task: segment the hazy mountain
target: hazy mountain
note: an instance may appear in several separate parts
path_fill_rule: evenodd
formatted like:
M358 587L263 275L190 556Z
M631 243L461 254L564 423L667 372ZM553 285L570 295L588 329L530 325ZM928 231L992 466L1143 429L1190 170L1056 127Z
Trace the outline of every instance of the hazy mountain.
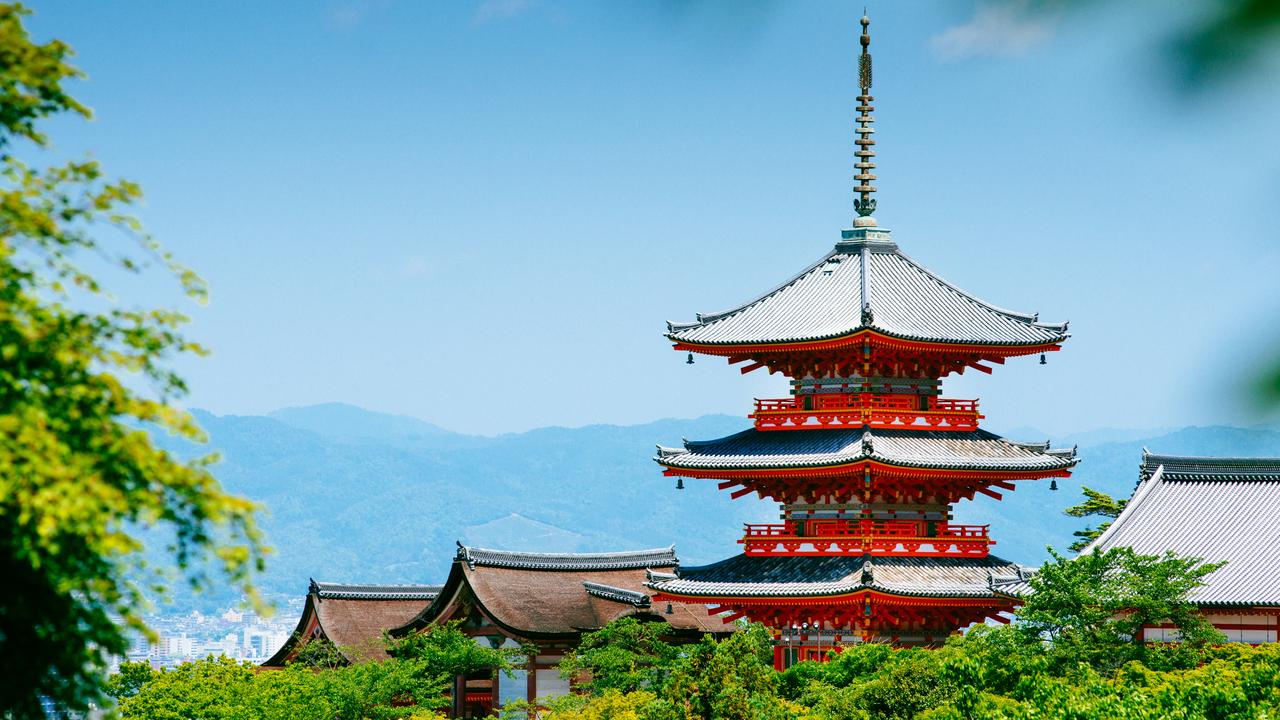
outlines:
M261 586L270 594L302 594L310 577L333 581L396 582L442 582L458 540L483 546L546 551L616 550L676 545L683 562L694 564L713 561L737 553L742 522L776 520L777 506L750 497L732 501L709 481L687 480L683 491L651 459L655 444L677 445L681 437L706 440L745 428L747 419L711 415L693 420L668 419L642 425L541 429L491 438L456 434L416 419L370 412L350 405L330 404L278 411L267 417L196 415L222 459L214 471L228 489L260 501L267 509L264 525L275 552ZM999 556L1035 565L1045 557L1045 545L1065 549L1074 530L1086 524L1060 512L1079 500L1081 484L1127 497L1135 484L1142 446L1164 453L1280 455L1280 431L1204 426L1135 439L1123 430L1118 442L1080 443L1083 461L1072 478L1059 481L1059 491L1050 491L1048 482L1025 482L999 502L984 497L957 506L958 522L991 523ZM226 602L226 596L213 596L200 604Z
M307 406L286 408L267 413L269 417L293 427L314 432L328 438L347 440L358 439L438 439L451 436L455 438L466 437L448 431L435 425L413 417L372 412L353 405L335 402Z

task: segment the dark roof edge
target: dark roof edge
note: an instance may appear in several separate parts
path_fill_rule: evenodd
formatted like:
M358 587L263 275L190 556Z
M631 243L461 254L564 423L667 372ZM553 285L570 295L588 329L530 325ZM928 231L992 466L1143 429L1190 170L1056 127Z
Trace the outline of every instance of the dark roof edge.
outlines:
M583 581L583 586L588 594L603 599L630 605L639 608L648 608L652 601L646 593L589 581Z
M600 553L541 553L498 550L465 546L459 542L456 559L466 562L469 567L491 567L532 570L563 571L637 569L678 566L679 562L674 545L666 547L631 551Z
M309 592L322 599L371 600L427 600L434 599L442 589L443 585L403 584L365 584L331 583L312 580Z

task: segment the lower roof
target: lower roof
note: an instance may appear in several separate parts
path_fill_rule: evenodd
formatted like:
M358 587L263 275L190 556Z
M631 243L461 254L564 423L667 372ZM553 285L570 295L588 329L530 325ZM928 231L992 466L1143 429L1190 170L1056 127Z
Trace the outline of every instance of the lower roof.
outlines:
M657 462L673 470L762 470L837 466L868 460L908 468L996 471L1053 471L1069 468L1076 464L1074 448L1050 451L1048 443L1017 443L983 430L960 432L908 430L838 429L812 429L760 431L755 428L711 441L686 441L683 448L658 447Z
M1014 563L992 556L977 558L877 557L867 555L839 556L750 556L741 554L710 565L678 569L675 576L654 575L647 586L658 592L687 597L725 598L809 598L842 596L867 590L907 597L1008 598L1011 594L1005 589L1012 580L1024 577L1025 569Z
M1280 543L1275 542L1275 523L1280 514L1280 458L1192 457L1157 455L1144 451L1141 481L1122 513L1084 552L1127 546L1142 554L1161 554L1168 552L1227 564L1207 576L1204 585L1192 592L1191 599L1204 606L1246 607L1280 605Z

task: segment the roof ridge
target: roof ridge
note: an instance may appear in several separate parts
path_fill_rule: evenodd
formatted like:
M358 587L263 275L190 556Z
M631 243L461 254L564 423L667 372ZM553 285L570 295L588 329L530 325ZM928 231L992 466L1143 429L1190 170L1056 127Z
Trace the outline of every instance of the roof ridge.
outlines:
M1154 454L1144 448L1139 478L1149 478L1157 468L1163 467L1169 480L1215 482L1280 480L1280 457L1248 456L1187 456Z
M467 546L458 543L458 560L464 561L472 568L479 566L545 570L586 570L633 569L677 566L678 562L674 544L663 548L653 548L637 550L587 553L562 553L513 551Z
M314 580L310 581L309 593L323 599L381 600L395 599L416 600L427 600L435 598L443 589L443 585L431 584L368 584L323 582Z

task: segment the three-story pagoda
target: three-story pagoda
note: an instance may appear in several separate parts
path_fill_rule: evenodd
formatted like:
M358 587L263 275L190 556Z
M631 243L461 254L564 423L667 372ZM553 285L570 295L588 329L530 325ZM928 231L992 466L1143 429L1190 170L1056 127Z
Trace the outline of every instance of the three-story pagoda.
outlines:
M746 525L740 555L712 564L649 577L656 600L705 604L728 619L743 617L772 626L778 633L776 664L781 668L853 641L935 644L958 629L1014 609L1023 568L991 554L988 527L952 523L952 504L981 493L998 499L1020 481L1065 477L1076 462L1074 450L1051 450L1046 443L1015 443L981 429L977 401L941 398L941 379L970 369L987 373L1010 358L1055 352L1068 337L1067 326L993 306L944 281L900 251L890 232L874 221L874 151L868 18L862 17L855 169L856 219L832 250L795 276L752 301L728 311L698 315L694 323L669 324L667 336L679 352L724 357L744 373L763 368L789 377L791 394L787 398L755 400L752 429L723 438L658 448L657 460L669 476L713 480L734 499L752 493L781 503L780 523Z

